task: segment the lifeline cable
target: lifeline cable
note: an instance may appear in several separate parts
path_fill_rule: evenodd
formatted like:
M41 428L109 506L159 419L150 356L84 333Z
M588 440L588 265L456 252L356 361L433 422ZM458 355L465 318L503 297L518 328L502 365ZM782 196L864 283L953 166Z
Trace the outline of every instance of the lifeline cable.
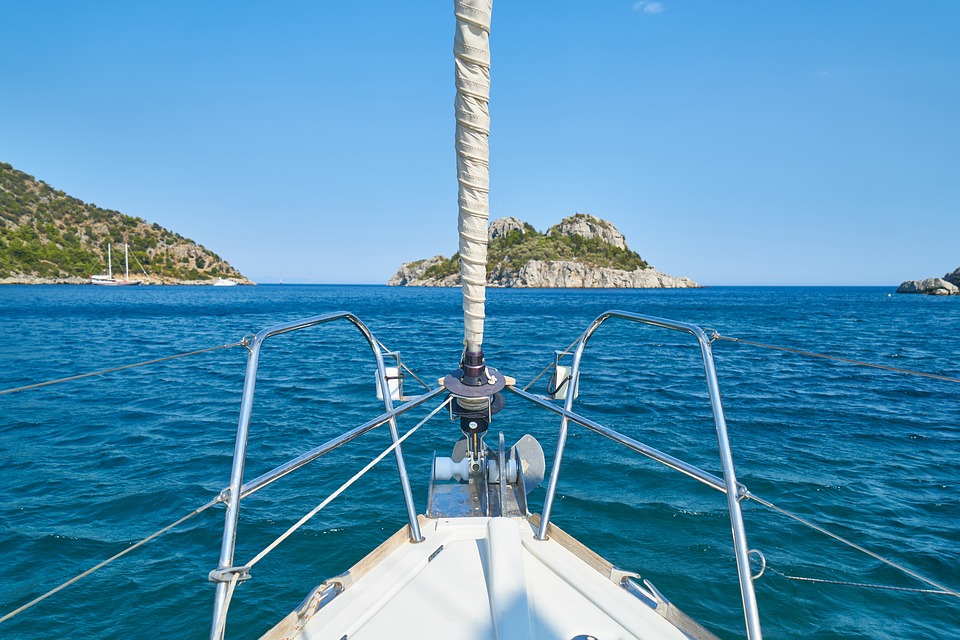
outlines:
M407 372L422 386L428 391L432 390L430 386L417 376L415 372L410 369L408 366L402 363L401 364L402 369Z
M528 391L530 387L546 373L550 368L556 365L552 363L546 367L523 388L523 391ZM579 336L575 341L570 344L562 353L565 354L569 354L574 347L580 340Z
M400 362L398 366L408 373L421 385L429 392L432 388L419 377L406 365ZM376 339L377 345L387 354L395 353L385 345L378 339Z
M221 345L146 361L111 368L57 379L4 390L0 390L0 395L16 393L21 391L33 389L86 378L157 363L209 352L221 349L227 349L239 346L245 346L249 343L245 340L239 342Z
M947 376L916 371L883 365L823 354L792 348L773 345L720 335L717 331L712 330L711 337L713 341L720 340L775 350L793 353L806 356L838 361L846 363L900 373L919 376L949 382L960 383L960 379Z
M173 523L165 527L109 558L29 602L14 610L0 618L1 623L28 609L65 588L145 544L222 501L221 497L218 497L195 510Z
M217 621L216 637L221 637L226 621L226 614L239 578L239 570L248 571L274 549L331 502L388 455L422 426L450 403L453 398L449 397L432 411L420 422L365 466L320 503L272 542L246 564L233 569L221 614Z
M902 587L869 583L863 583L823 579L788 575L771 567L768 567L771 572L789 580L846 586L903 592L939 595L958 595L953 592L948 590L922 589L918 588Z
M420 422L370 462L297 522L259 553L249 562L242 567L249 570L264 557L332 501L341 494L361 477L388 455L422 426L450 403L453 398L449 397L432 411Z
M834 539L854 549L863 553L923 582L939 589L939 593L960 598L960 593L921 575L887 558L869 550L826 529L780 507L747 491L742 497L756 502L764 506ZM817 579L806 579L810 581L820 581Z

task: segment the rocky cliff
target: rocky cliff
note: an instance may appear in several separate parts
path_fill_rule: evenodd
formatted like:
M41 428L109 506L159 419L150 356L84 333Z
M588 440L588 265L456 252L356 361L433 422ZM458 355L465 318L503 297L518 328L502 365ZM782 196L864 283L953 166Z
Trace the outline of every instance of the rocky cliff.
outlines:
M488 276L488 282L497 286L508 287L552 288L698 288L700 285L686 277L679 278L663 273L652 267L648 267L631 271L606 267L596 267L573 261L546 261L530 260L515 271L507 269L494 269Z
M897 289L896 293L921 293L933 295L960 295L960 267L952 272L946 274L941 278L929 278L921 280L911 280L903 282Z
M625 238L612 223L588 214L579 213L565 219L541 234L529 224L512 217L497 219L490 224L488 235L488 284L496 287L541 288L695 288L701 286L687 278L670 276L657 270L628 248ZM403 264L387 284L393 286L459 286L459 255L448 258L440 256Z

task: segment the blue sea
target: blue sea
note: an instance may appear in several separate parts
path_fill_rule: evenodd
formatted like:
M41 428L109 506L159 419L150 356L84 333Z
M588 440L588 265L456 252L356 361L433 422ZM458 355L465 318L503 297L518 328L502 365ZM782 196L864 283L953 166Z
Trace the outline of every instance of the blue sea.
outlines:
M228 484L246 356L244 348L231 348L0 397L0 616L204 505ZM960 587L960 385L719 340L713 345L738 478L753 493L953 589ZM463 340L459 289L287 285L225 288L175 287L4 286L0 291L0 390L234 342L271 324L339 310L352 311L423 380L431 384L457 366ZM698 290L489 290L485 344L488 363L526 385L602 311L618 309L695 323L727 336L960 378L960 298L894 295L891 288L784 288L718 287ZM573 425L561 471L552 520L616 565L642 574L677 605L723 639L745 636L725 495ZM755 583L764 631L768 638L960 638L960 598L787 579L784 575L912 588L926 585L756 503L743 502L749 545L766 555L767 572ZM0 625L3 638L202 638L208 635L214 587L206 578L217 563L225 510L217 506ZM717 445L697 344L682 334L612 320L598 332L585 353L578 412L719 475ZM262 353L245 478L250 479L383 411L375 396L372 354L353 325L338 322L267 340ZM395 466L389 457L253 569L253 578L239 586L230 609L227 637L258 638L325 578L342 572L406 522ZM382 427L243 501L236 562L244 563L391 443L389 433ZM442 412L403 445L418 507L424 511L432 455L448 455L460 429ZM559 419L508 393L506 408L490 426L511 444L528 432L539 439L551 464ZM415 425L434 404L401 418L401 432ZM534 511L543 503L543 487L531 494ZM545 393L546 375L531 390Z

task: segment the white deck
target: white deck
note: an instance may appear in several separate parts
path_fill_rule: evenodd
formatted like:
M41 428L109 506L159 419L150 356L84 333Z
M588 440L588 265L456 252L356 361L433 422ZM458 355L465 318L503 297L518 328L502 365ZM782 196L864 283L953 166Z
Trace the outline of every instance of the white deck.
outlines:
M562 532L552 530L549 541L536 541L534 526L523 518L473 518L421 519L424 543L408 543L406 527L342 576L332 579L344 585L344 591L316 612L316 596L265 635L264 639L328 639L335 640L453 638L465 640L539 638L568 640L593 637L603 640L630 638L683 640L687 637L644 602L621 588L610 576L615 571L607 562Z

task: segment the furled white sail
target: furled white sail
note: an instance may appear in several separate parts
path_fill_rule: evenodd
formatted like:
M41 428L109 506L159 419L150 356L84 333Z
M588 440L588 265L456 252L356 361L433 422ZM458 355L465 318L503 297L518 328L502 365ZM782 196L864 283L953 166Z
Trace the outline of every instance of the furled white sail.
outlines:
M456 90L456 144L459 190L459 247L466 347L468 352L479 352L483 341L483 333L486 273L488 210L489 170L488 158L490 66L489 31L493 0L455 0L456 28L455 44Z

